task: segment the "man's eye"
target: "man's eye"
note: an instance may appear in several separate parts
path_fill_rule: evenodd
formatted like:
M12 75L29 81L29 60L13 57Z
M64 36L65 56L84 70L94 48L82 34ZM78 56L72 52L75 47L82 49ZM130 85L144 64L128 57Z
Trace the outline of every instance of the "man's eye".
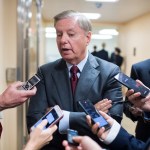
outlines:
M57 33L57 37L61 37L62 35L63 34Z
M69 34L69 37L73 37L75 35L73 34Z

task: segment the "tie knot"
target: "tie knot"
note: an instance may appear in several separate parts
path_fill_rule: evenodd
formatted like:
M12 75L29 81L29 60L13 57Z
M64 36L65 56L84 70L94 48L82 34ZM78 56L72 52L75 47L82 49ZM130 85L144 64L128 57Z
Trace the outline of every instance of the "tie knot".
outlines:
M79 70L77 66L73 65L70 70L71 73L75 74L79 72Z

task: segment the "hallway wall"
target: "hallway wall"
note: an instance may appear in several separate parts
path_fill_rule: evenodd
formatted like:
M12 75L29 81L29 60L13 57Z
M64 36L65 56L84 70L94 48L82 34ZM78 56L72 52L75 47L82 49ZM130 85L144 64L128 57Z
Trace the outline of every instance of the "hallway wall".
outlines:
M7 85L6 82L6 68L15 68L16 66L16 6L17 0L0 0L0 71L0 93L5 89ZM17 150L17 131L16 124L17 120L16 115L16 109L9 109L11 110L6 110L2 112L2 115L3 119L1 119L3 127L4 127L3 130L2 137L0 141L0 150Z
M150 58L150 13L149 13L137 18L123 25L120 29L119 44L122 50L123 50L123 54L125 57L126 67L125 71L129 76L130 72L130 69L132 64L143 60L146 59ZM134 56L134 51L136 51L136 53Z

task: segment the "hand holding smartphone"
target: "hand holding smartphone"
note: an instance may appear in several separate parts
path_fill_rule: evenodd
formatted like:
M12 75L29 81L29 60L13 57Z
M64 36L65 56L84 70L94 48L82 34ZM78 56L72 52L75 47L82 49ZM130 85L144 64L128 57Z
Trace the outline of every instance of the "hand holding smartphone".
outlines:
M105 130L107 130L111 127L110 126L106 120L96 109L90 100L81 100L77 102L79 103L79 104L85 112L86 114L90 115L92 120L93 124L99 122L100 126L99 124L99 128L104 127L105 127Z
M45 114L40 120L31 127L31 131L32 130L37 127L37 125L41 123L43 121L41 120L47 119L48 121L48 122L44 129L50 127L55 124L61 119L62 119L63 115L63 112L58 105L55 105L52 109Z
M78 131L70 129L67 129L67 140L70 145L78 146L79 144L73 141L73 137L76 136L78 136Z
M114 78L123 85L130 89L133 89L135 93L138 92L140 92L142 97L144 97L144 98L149 94L150 90L144 86L138 83L134 80L123 73L118 73Z

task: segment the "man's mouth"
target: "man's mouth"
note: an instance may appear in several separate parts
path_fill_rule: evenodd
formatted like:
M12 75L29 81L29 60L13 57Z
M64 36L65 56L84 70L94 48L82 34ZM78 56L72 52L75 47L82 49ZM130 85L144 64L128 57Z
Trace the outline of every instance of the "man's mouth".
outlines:
M67 51L71 49L63 48L62 47L62 51Z

